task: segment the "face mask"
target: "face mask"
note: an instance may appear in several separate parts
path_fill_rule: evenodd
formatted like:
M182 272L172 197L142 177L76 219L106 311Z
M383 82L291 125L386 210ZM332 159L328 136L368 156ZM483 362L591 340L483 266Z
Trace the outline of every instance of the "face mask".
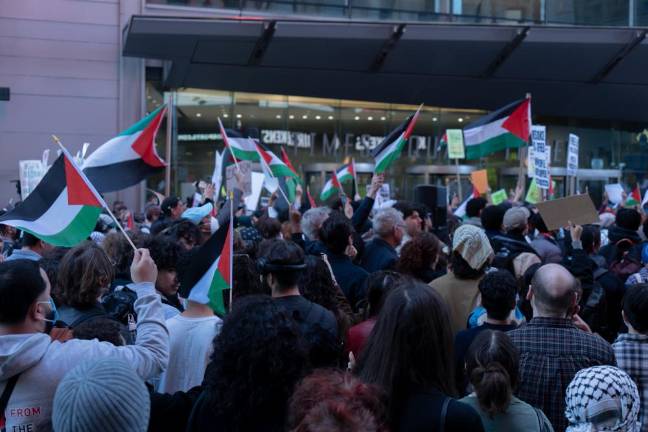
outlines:
M59 320L59 316L58 311L53 300L51 298L47 301L42 301L37 304L49 304L50 311L46 314L46 318L42 320L45 322L45 333L49 334L52 329L57 321Z

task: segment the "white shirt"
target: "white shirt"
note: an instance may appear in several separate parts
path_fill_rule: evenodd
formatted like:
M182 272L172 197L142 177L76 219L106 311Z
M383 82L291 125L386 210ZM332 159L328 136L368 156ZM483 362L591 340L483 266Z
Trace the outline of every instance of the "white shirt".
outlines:
M186 391L202 383L206 367L213 349L213 340L220 331L222 320L216 316L192 318L177 315L167 320L170 342L170 348L168 368L161 374L157 392L173 394L178 391Z

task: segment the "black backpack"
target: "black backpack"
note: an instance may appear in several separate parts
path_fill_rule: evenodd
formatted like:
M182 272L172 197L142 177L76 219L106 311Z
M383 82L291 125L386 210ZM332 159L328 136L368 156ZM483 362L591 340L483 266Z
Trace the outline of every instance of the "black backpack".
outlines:
M633 252L634 243L629 239L625 238L618 241L615 245L615 257L610 264L609 268L610 272L616 275L625 283L629 276L639 271L642 266L640 261Z

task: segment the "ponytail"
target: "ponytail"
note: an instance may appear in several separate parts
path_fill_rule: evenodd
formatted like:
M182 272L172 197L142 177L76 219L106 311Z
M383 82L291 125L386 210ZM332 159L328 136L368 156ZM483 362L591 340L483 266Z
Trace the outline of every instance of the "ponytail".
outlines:
M492 418L494 415L506 412L511 400L512 394L512 389L510 376L506 369L498 362L493 362L485 366L479 366L473 369L470 376L470 381L475 389L480 407L484 411Z

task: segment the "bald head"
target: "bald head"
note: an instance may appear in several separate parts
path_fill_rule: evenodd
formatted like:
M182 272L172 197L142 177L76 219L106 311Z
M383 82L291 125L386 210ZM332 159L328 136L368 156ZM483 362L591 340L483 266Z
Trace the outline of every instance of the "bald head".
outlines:
M560 265L556 264L548 264L539 268L535 274L531 282L531 291L533 295L533 300L532 305L534 309L534 316L555 316L565 317L570 309L575 305L577 297L578 282L567 269Z

